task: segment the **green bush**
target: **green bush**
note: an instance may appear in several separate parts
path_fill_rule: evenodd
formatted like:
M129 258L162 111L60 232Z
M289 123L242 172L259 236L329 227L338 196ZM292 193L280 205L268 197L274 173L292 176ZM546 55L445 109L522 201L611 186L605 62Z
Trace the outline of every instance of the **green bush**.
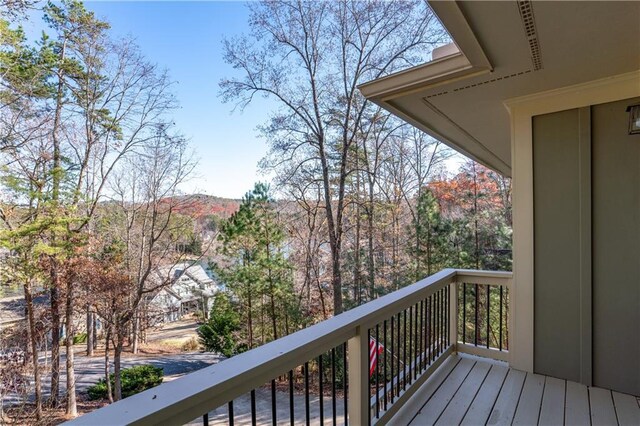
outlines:
M80 333L73 336L73 343L74 345L79 344L86 343L87 339L87 333Z
M163 369L152 365L141 365L123 369L121 371L122 397L125 398L156 386L162 383L163 377ZM93 385L88 388L88 395L91 400L106 399L107 393L106 380L103 378ZM115 380L114 374L110 374L111 389L113 389Z

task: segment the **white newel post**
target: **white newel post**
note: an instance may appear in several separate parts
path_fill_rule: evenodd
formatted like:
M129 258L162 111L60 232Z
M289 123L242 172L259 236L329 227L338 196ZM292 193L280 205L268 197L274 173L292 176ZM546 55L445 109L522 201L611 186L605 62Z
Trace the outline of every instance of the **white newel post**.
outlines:
M368 384L369 362L369 353L368 328L360 326L356 330L356 335L348 340L347 349L348 361L348 423L351 425L369 425L369 393Z
M449 329L449 336L452 348L455 353L457 351L458 313L458 283L454 280L449 286Z

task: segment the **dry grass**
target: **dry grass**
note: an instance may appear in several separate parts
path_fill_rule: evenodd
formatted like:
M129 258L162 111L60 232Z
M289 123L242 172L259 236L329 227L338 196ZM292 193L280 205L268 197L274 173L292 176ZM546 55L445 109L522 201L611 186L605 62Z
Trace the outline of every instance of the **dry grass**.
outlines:
M31 403L18 407L12 407L5 409L4 416L0 421L0 424L6 425L27 426L35 425L42 426L51 426L60 424L71 419L65 413L64 406L57 408L43 408L43 419L39 422L35 420L34 407ZM77 402L78 414L81 415L90 412L107 405L107 402L101 401L90 401L79 396Z

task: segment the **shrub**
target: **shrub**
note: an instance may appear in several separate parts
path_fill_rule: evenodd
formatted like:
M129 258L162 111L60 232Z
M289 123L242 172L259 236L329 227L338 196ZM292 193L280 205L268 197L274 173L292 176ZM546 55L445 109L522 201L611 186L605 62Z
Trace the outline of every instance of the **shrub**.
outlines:
M123 369L121 371L122 397L125 398L156 386L162 383L163 377L163 369L152 365L141 365ZM107 391L106 382L103 377L96 384L89 387L88 391L89 399L94 400L103 399L107 398ZM114 374L110 374L111 389L115 388L114 387L115 378Z
M87 333L80 333L73 336L73 343L74 345L79 344L86 343L87 339Z

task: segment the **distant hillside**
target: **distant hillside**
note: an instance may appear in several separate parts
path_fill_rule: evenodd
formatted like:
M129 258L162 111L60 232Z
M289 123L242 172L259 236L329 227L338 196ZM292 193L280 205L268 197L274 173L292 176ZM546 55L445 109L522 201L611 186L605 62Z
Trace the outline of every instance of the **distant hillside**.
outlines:
M178 212L196 219L201 219L212 215L221 218L227 218L237 211L241 201L239 200L218 197L200 194L188 195L179 198L185 202L179 205Z

